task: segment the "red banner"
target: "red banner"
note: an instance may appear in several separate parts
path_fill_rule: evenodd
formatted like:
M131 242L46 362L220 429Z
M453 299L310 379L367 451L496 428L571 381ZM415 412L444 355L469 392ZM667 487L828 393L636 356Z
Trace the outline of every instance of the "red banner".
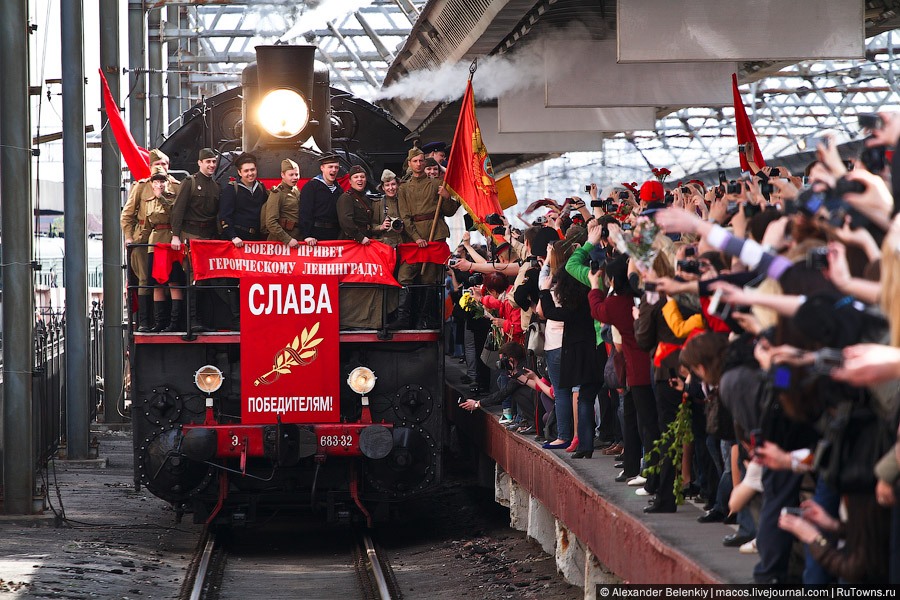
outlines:
M102 87L102 94L109 124L124 159L134 179L138 180L150 177L150 170L149 153L144 149L138 146L132 135L123 122L118 106L111 92L102 70L99 70Z
M737 144L741 145L752 141L754 148L754 161L757 167L761 168L767 165L766 164L756 139L750 120L746 112L738 87L737 78L736 74L732 75ZM742 171L748 171L750 167L744 152L739 152L740 165Z
M339 282L400 286L393 276L396 258L394 249L382 243L373 241L367 246L351 240L323 241L314 246L302 244L294 249L280 242L244 242L243 248L237 248L229 241L207 240L191 240L190 245L190 255L195 279L222 278L238 278L267 275L300 276L336 276Z
M444 186L463 206L486 236L490 235L490 226L484 224L484 217L493 213L502 214L489 155L481 137L481 132L475 113L473 87L470 79L467 83L456 128L449 155L447 168L444 178ZM494 242L502 243L502 238L494 235Z
M338 277L299 277L287 278L279 277L245 277L241 282L241 374L242 422L246 424L271 424L280 419L284 423L336 423L340 421L339 324Z
M401 263L417 264L418 263L429 263L442 264L446 263L451 254L449 247L445 241L438 242L429 242L426 247L420 247L415 243L404 243L398 244L397 248Z

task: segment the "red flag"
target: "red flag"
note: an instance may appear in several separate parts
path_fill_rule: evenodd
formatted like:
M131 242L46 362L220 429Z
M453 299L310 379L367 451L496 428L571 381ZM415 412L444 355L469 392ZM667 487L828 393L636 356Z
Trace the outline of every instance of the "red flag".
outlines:
M463 206L485 235L490 235L490 229L484 223L484 217L493 213L502 214L502 209L499 202L490 158L482 140L480 128L475 113L473 89L470 78L467 84L448 160L448 164L444 179L444 186ZM498 236L494 236L496 243L503 241Z
M172 249L171 243L159 243L155 245L153 254L152 275L155 280L160 283L165 283L169 280L172 269L175 263L181 263L185 255L185 247L183 246L177 251Z
M751 141L754 147L754 161L757 167L761 168L766 166L749 119L746 112L738 87L736 74L732 74L734 107L736 126L736 133L738 145L745 144ZM740 164L742 171L750 171L749 164L744 153L739 151Z
M411 264L424 263L442 264L446 263L451 254L450 247L443 241L438 242L431 242L425 247L420 247L415 243L401 243L397 247L400 262Z
M147 178L150 174L149 151L138 146L130 132L124 124L117 104L111 93L108 83L101 69L99 70L102 86L104 105L112 131L124 159L135 180Z

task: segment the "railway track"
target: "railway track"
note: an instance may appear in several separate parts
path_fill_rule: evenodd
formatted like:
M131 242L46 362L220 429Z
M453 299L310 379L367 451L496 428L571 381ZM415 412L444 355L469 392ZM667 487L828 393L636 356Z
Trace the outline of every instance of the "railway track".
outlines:
M314 530L304 532L292 531L260 532L219 535L206 531L197 546L179 596L179 600L244 600L264 594L269 599L286 598L331 599L398 600L401 596L389 563L379 552L376 544L367 531L351 531Z

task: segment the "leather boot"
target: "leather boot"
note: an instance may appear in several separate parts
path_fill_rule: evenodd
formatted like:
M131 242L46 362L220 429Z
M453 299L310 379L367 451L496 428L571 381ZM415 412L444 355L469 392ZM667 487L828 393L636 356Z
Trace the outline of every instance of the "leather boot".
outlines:
M387 329L397 331L395 330L409 329L411 317L410 313L411 309L411 294L408 288L404 287L399 290L398 305L396 313L396 319L387 325Z
M198 288L190 290L189 300L187 303L190 325L190 333L202 333L211 331L211 329L205 326L198 316L197 309L197 297L199 292Z
M153 301L155 323L151 330L151 331L156 333L164 331L169 326L170 318L167 301L163 300L161 301Z
M437 303L434 301L436 296L435 290L430 288L420 289L421 299L419 303L419 310L415 328L419 330L431 330L440 328L439 321L437 314Z
M137 331L142 333L151 332L153 327L152 312L152 296L148 294L146 295L138 295L138 314L139 326Z
M178 332L185 331L182 321L184 314L184 306L185 302L183 299L179 300L172 299L170 321L168 326L161 331L166 332Z

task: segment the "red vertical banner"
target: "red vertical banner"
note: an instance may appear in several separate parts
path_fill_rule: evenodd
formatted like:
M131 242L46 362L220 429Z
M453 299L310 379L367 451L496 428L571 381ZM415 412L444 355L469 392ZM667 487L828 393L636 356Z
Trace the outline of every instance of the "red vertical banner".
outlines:
M754 162L758 168L766 167L766 165L754 133L751 122L748 116L739 91L736 74L732 74L734 107L736 127L736 135L738 146L752 141L754 148ZM750 170L749 163L744 153L739 151L739 158L742 172Z
M283 423L338 423L340 418L338 277L308 277L300 276L288 279L281 277L245 277L241 279L241 375L242 421L248 424Z

